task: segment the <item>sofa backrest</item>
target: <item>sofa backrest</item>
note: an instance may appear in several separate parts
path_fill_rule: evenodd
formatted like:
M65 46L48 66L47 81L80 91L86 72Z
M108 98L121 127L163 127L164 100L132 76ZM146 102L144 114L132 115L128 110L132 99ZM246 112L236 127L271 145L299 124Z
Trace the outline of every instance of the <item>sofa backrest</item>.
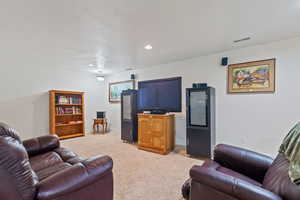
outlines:
M299 200L300 198L300 185L297 185L292 182L289 177L288 172L289 166L289 162L285 157L283 154L278 154L276 158L271 166L268 170L264 178L263 184L263 188L264 188L280 196L282 199L287 200Z
M38 181L36 176L30 165L28 155L16 131L12 128L5 124L0 122L0 189L0 199L11 200L32 200L35 198L36 190L35 186Z

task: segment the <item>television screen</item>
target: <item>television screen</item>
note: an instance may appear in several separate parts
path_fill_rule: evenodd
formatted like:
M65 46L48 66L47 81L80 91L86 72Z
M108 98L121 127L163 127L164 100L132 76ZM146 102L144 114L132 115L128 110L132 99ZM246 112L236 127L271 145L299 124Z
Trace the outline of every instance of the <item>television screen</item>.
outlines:
M140 111L144 111L163 110L169 112L181 112L182 102L182 77L177 77L175 78L162 79L156 80L142 81L138 83L138 108Z

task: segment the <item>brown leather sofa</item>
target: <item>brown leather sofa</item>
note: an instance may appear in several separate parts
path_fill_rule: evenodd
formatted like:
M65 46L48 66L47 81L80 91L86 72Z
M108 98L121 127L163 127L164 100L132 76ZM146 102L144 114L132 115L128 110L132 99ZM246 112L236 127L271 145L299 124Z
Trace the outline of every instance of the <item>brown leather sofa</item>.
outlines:
M113 200L113 178L112 169L113 163L111 158L107 156L98 156L88 159L84 159L78 156L74 153L64 148L61 148L57 137L49 135L27 140L22 143L15 130L5 124L0 123L0 199L3 200Z
M193 166L190 172L190 179L182 186L182 193L185 198L191 200L300 200L300 186L293 184L288 175L289 162L282 154L278 154L275 160L267 156L240 148L227 145L221 144L216 146L214 153L214 160L208 160L201 166Z

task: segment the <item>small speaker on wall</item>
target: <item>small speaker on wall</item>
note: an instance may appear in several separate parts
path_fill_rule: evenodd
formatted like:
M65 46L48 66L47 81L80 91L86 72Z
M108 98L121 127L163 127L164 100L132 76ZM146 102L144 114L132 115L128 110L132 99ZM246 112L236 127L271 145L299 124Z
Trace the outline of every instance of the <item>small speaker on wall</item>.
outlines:
M208 87L207 83L193 83L193 88L207 88Z
M131 80L135 80L135 74L131 74Z
M227 66L228 64L228 57L222 57L221 64L223 66Z

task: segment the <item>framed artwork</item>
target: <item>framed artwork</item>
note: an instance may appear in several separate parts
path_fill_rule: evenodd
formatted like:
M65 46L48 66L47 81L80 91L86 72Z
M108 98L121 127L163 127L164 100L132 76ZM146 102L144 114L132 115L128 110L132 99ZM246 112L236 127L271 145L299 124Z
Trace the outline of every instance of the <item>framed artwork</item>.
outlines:
M127 80L129 81L125 81L119 82L109 83L109 102L114 103L116 103L120 102L121 98L121 92L124 90L130 89L134 89L135 87L135 81L133 80Z
M248 93L271 92L275 92L275 69L276 59L270 59L268 60L257 61L251 62L229 65L228 70L228 78L227 83L228 89L228 93Z

